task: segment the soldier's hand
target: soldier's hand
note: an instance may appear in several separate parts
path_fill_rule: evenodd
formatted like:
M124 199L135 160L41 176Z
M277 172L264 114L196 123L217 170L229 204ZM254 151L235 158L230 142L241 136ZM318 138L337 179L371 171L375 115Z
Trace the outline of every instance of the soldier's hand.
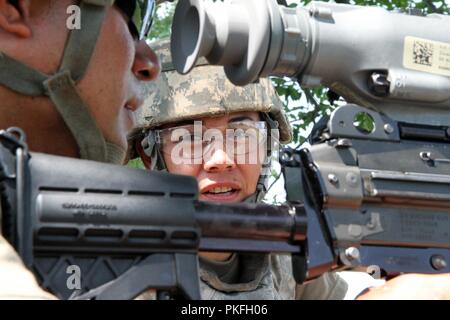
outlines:
M9 299L17 300L18 299L24 299L28 300L33 299L55 299L55 297L40 288L33 275L23 264L18 254L14 250L12 246L0 235L0 300Z
M429 275L419 274L405 274L388 281L383 285L379 287L369 289L366 293L358 297L358 300L433 300L444 300L442 299L450 300L450 274Z

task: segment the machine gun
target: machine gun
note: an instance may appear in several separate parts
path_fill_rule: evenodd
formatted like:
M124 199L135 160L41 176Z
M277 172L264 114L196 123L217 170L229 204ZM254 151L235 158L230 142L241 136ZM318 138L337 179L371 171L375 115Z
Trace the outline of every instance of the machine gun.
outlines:
M180 0L176 9L172 31L171 48L174 65L180 73L188 73L199 57L205 57L210 64L223 66L230 81L237 85L243 85L268 76L285 76L297 79L302 87L326 86L346 99L349 104L338 107L331 115L325 128L317 136L316 143L307 149L282 152L288 200L294 203L303 202L308 216L307 249L309 276L313 277L337 266L374 265L388 273L415 272L426 273L449 272L450 246L450 17L436 14L425 16L414 10L408 13L390 12L382 8L318 2L311 2L307 7L289 8L277 4L275 0L236 0L226 3L207 3L200 0ZM371 120L373 128L366 130L354 124L361 115Z
M303 247L306 231L306 218L302 205L278 207L260 204L221 205L196 201L198 194L197 181L193 178L118 166L89 161L28 152L23 131L15 128L0 132L0 193L2 234L17 250L27 267L35 273L41 286L60 298L97 299L133 299L148 289L156 289L160 299L176 298L191 299L200 299L197 254L199 250L212 251L228 251L259 253L279 252L292 253L297 281L302 282L306 272L306 263ZM71 287L70 277L76 267L81 277L79 287Z

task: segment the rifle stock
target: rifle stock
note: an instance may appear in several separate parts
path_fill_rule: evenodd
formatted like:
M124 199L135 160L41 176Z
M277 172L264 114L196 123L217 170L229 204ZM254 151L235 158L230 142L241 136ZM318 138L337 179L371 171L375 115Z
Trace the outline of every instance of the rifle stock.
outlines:
M306 218L302 206L273 206L261 204L222 205L197 201L198 191L197 181L193 178L111 165L89 161L27 152L25 147L8 132L2 131L0 135L0 164L8 175L1 180L4 187L3 214L3 233L18 251L27 266L33 270L42 286L61 298L75 297L74 291L67 287L67 269L74 265L80 270L82 277L81 287L76 292L78 297L96 299L131 299L150 288L169 292L174 297L200 299L197 254L200 250L261 253L278 252L304 254L302 248L306 234Z

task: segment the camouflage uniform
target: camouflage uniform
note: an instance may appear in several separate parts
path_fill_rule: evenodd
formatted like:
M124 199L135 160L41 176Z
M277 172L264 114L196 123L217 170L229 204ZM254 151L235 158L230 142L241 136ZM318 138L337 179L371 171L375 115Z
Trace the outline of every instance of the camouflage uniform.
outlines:
M162 74L158 80L147 86L147 97L143 107L137 113L138 126L129 137L129 157L134 159L137 155L135 148L137 142L141 144L147 156L151 158L151 169L164 170L165 164L152 130L164 125L177 123L186 120L193 120L206 117L224 116L234 112L257 111L263 115L270 128L279 130L280 143L289 143L292 137L290 125L283 111L283 106L268 79L260 79L260 83L250 84L244 87L236 87L227 80L221 68L210 66L201 61L187 76L178 75L171 64L168 41L161 41L152 46L159 56L162 63ZM296 286L292 276L290 255L266 255L234 254L228 262L218 262L200 258L201 293L203 299L335 299L353 298L366 287L374 285L369 275L361 274L360 283L367 283L351 297L347 295L352 286L337 273L328 273L306 285ZM258 201L265 192L267 179L261 175L255 195L249 198L253 201Z
M349 284L335 272L326 273L319 278L305 285L296 285L292 275L290 255L274 254L270 255L240 255L242 260L240 278L241 282L229 284L221 280L215 271L210 269L210 263L206 263L201 258L200 263L201 293L203 299L210 300L290 300L294 299L323 300L329 299L338 300L344 299L347 295Z

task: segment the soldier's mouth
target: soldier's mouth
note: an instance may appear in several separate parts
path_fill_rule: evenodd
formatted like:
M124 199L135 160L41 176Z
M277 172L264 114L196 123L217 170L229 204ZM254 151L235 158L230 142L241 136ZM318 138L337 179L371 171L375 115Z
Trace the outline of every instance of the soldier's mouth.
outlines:
M238 199L241 190L240 187L234 184L230 183L220 184L222 183L217 183L208 186L204 188L202 188L200 196L200 200L213 201L232 201Z

